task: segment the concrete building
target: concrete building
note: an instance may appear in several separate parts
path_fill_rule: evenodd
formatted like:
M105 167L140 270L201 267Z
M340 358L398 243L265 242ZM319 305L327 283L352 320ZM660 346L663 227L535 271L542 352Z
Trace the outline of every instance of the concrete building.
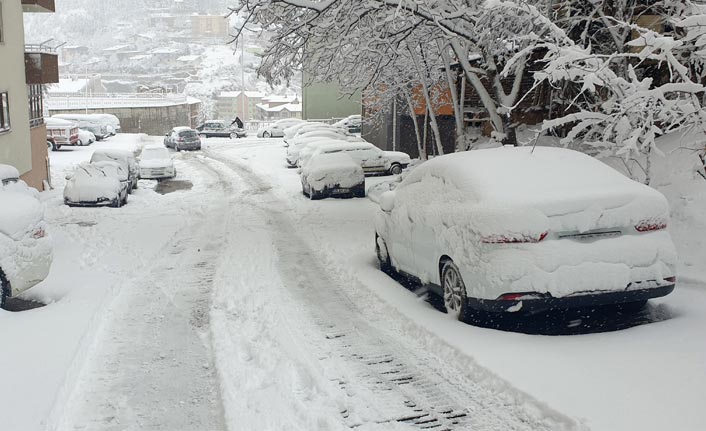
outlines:
M265 95L256 91L226 91L219 94L216 99L216 106L217 116L222 119L233 119L237 116L244 121L250 121L256 119L257 105L261 103Z
M58 56L54 50L45 46L25 46L23 19L23 13L53 13L55 9L55 0L0 0L0 62L2 69L0 76L0 163L12 165L20 171L22 178L31 186L43 191L45 182L49 181L49 162L46 143L46 129L43 119L43 85L58 82Z
M360 115L362 110L361 94L357 94L352 97L341 97L340 92L340 87L334 83L314 83L311 85L307 86L302 89L302 118L306 120L316 120L341 119L351 115ZM309 81L305 72L304 82Z
M224 16L218 15L191 15L191 21L192 35L195 37L206 37L221 38L225 39L229 34L228 20Z

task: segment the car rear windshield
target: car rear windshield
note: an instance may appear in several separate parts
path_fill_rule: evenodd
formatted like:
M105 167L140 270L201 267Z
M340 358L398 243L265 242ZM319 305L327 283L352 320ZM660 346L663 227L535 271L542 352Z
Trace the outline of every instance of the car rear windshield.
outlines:
M179 136L185 138L195 138L198 136L196 131L190 130L186 130L188 131L183 131L179 132Z
M169 152L165 149L160 148L156 149L144 149L142 152L141 157L143 160L154 159L164 159L169 158Z

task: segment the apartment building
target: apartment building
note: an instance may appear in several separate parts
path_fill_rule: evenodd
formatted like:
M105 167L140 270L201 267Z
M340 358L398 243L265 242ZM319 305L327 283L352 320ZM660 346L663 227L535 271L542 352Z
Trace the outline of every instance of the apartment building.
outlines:
M55 0L0 0L0 163L15 166L20 172L25 182L39 190L43 190L45 181L49 181L49 162L46 143L46 130L43 119L43 85L58 82L58 56L51 48L37 45L25 45L23 21L23 13L53 13L55 9Z

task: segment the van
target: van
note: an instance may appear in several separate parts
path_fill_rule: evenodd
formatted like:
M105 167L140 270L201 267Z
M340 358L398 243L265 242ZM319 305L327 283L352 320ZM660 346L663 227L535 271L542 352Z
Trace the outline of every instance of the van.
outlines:
M75 146L80 145L78 124L74 122L52 117L45 119L45 123L47 132L47 144L54 152L64 146Z

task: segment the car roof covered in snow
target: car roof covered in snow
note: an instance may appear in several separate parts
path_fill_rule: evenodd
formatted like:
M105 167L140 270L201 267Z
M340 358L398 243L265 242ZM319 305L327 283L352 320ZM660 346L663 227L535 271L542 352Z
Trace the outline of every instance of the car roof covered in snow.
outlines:
M134 160L134 155L131 151L127 150L119 149L98 149L93 152L91 159L92 162L97 161L108 160L123 160L125 161Z
M320 154L312 157L308 166L312 167L316 166L320 167L329 166L350 166L352 165L359 166L359 164L353 160L350 156L344 153L338 152L340 153L336 153Z
M541 147L503 147L499 148L468 151L441 156L424 163L410 173L403 183L408 184L417 182L428 176L438 177L479 200L499 204L516 204L527 203L539 200L567 198L571 199L578 195L605 194L606 191L655 196L660 194L645 185L633 181L600 161L580 152L561 148Z
M19 171L14 167L9 165L1 164L0 165L0 182L4 180L10 179L19 178Z
M364 141L356 142L342 141L333 141L329 144L320 145L316 152L325 153L331 153L344 151L365 150L377 148L372 144L368 142L362 142Z
M52 127L76 127L77 123L73 121L68 120L54 117L48 117L44 119L44 121L46 126L51 128Z

